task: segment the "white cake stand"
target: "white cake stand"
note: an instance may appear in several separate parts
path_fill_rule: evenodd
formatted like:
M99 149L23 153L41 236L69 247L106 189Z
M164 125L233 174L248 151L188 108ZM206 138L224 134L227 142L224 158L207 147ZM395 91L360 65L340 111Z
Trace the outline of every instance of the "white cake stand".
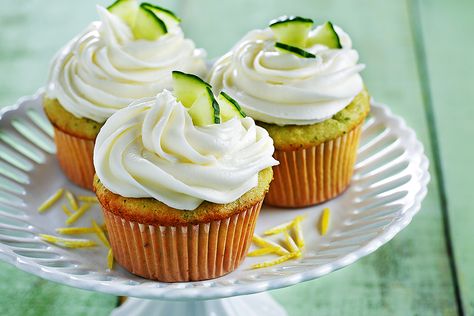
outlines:
M106 269L106 250L103 246L85 250L60 248L44 242L38 237L39 233L55 234L55 228L63 227L66 216L60 209L60 202L44 214L38 214L37 209L40 203L60 187L68 188L77 194L91 194L69 183L57 166L51 126L44 117L41 106L41 90L33 96L20 99L17 104L3 110L0 114L0 259L25 271L49 280L88 290L130 297L113 315L269 315L276 316L287 314L265 291L284 287L320 277L350 264L374 251L387 242L408 225L420 208L420 204L426 193L429 180L428 161L423 152L423 146L401 118L393 115L386 106L374 102L371 115L365 125L352 184L343 195L322 205L294 210L277 209L264 207L257 223L256 233L289 220L300 214L308 214L302 228L306 239L306 247L301 258L263 269L251 270L250 265L273 257L247 258L238 270L220 278L206 281L183 283L164 283L147 280L128 273L118 265L111 271ZM323 207L330 207L332 215L329 232L324 236L319 235L316 224ZM100 211L96 206L76 226L89 226L91 217L103 223Z

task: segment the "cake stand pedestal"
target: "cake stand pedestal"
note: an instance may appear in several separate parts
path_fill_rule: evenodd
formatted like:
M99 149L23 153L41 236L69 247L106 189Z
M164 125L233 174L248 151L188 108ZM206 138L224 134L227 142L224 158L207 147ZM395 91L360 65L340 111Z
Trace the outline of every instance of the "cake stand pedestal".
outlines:
M215 315L222 316L262 316L266 315L277 316L286 316L287 314L283 307L276 302L267 291L257 294L210 300L176 301L146 300L147 299L128 298L126 302L112 312L110 316L137 316L172 315L203 316Z

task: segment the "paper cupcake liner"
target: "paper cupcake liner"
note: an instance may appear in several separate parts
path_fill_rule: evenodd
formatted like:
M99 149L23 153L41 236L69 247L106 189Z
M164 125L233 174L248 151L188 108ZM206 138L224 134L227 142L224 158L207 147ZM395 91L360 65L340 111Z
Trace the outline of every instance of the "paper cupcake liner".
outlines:
M64 132L54 126L54 135L57 151L57 156L60 166L67 177L76 184L84 188L91 190L93 189L93 179L95 172L93 164L93 158L94 140L85 139L74 136Z
M147 278L167 282L178 282L203 280L215 278L226 274L236 269L244 259L250 246L255 227L257 217L261 208L262 200L241 212L225 219L193 225L181 226L170 226L150 225L129 221L103 208L104 215L110 242L116 261L127 270L134 274Z
M335 197L343 192L348 186L352 177L361 130L361 125L342 136L308 148L288 151L276 150L273 157L281 163L273 168L274 177L265 200L265 204L281 207L301 207L319 204Z

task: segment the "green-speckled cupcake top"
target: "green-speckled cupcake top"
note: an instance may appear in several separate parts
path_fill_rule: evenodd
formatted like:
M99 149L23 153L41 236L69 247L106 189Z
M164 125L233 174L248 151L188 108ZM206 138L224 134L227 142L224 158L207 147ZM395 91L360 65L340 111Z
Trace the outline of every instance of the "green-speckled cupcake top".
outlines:
M93 140L97 137L99 131L103 124L87 118L78 118L66 110L64 108L57 99L44 98L43 103L45 113L53 125L57 128L68 134L81 138Z
M368 114L370 110L370 97L367 90L365 89L353 99L351 103L332 117L322 122L309 125L290 125L282 126L260 122L256 123L265 128L274 141L274 145L277 150L291 150L310 147L320 144L328 140L334 139L342 135L347 133L360 124Z

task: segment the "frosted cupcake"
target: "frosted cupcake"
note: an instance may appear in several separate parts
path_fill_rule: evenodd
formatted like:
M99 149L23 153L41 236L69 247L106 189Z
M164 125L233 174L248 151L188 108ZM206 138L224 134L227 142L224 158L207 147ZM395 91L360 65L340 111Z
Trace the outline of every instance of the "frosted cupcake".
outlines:
M102 128L95 144L94 163L97 174L94 183L94 189L102 208L114 256L118 263L130 272L146 278L169 282L204 280L217 277L232 271L242 262L250 245L257 217L272 178L272 167L278 163L272 158L274 150L272 140L263 128L256 126L253 119L244 116L235 101L222 94L218 98L214 97L208 85L196 76L175 72L176 83L173 93L165 90L153 98L141 99L111 116Z
M100 20L92 23L58 52L52 63L48 85L44 101L45 112L54 126L58 160L63 170L70 180L82 187L92 189L94 171L92 161L92 153L95 139L104 122L114 113L138 98L153 96L164 89L171 87L171 70L181 70L203 75L205 72L204 51L196 48L191 40L185 39L179 24L179 19L170 11L147 4L138 5L134 0L119 0L107 9L97 6Z
M244 111L268 131L275 144L275 157L281 164L274 168L274 178L265 203L283 207L301 207L320 203L337 196L346 189L352 176L362 124L370 109L369 96L359 74L365 67L358 63L358 53L352 47L351 39L342 29L327 22L313 29L313 20L297 17L283 17L272 22L268 29L251 31L229 52L216 62L210 74L210 82L218 91L223 89L241 105Z

